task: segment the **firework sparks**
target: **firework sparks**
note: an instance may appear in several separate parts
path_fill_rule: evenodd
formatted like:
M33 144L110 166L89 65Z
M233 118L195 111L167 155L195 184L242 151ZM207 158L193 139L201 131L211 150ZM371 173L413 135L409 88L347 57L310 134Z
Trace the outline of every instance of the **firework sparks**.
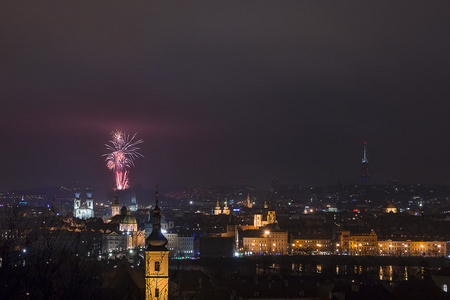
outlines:
M103 155L106 156L106 166L115 173L116 189L121 190L127 189L129 186L129 170L134 164L134 160L144 156L137 151L141 149L136 145L143 143L142 139L134 141L136 133L131 137L127 134L121 131L116 131L112 132L113 138L109 144L105 144L106 148L111 152Z

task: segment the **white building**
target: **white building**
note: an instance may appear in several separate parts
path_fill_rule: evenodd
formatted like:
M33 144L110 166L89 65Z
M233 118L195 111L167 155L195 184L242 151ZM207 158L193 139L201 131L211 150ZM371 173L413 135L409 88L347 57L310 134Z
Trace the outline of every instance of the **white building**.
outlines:
M78 189L75 193L74 202L74 210L73 214L75 218L86 219L93 218L94 216L93 200L92 193L90 189L88 189L86 195L86 200L83 204L81 198L81 196L79 191Z
M131 204L130 202L129 210L132 212L136 212L138 210L138 206L137 202L136 195L133 195L131 199Z

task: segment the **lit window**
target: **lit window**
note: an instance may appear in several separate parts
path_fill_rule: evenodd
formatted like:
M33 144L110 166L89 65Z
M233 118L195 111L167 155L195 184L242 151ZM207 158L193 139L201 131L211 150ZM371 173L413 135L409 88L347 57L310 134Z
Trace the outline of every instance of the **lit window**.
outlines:
M444 292L448 292L448 288L447 284L443 284L442 287L442 289Z

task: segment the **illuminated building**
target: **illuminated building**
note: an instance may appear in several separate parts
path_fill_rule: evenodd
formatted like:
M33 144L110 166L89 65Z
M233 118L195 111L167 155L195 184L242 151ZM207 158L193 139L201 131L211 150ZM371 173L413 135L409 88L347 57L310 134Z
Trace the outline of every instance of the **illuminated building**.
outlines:
M271 205L270 209L266 208L268 209L266 214L258 213L260 214L254 214L254 227L257 228L265 226L276 223L276 214L275 210L272 205ZM267 204L265 204L265 207L267 207Z
M86 219L93 218L94 216L93 201L92 193L89 187L87 190L86 196L86 200L83 204L81 200L81 195L78 189L75 193L74 202L74 210L73 214L75 218Z
M446 241L423 241L401 240L392 240L388 240L378 241L379 255L386 256L423 256L440 257L446 255Z
M230 213L230 208L229 210L227 199L225 199L225 203L222 213L226 215L229 215Z
M217 206L216 206L214 211L214 215L220 215L222 212L220 205L219 199L217 199Z
M250 256L257 255L282 255L287 254L287 249L288 235L286 231L283 231L278 228L273 228L269 227L261 228L258 230L248 230L243 232L243 246L244 255Z
M133 195L131 199L131 204L130 202L129 210L132 212L136 212L138 210L138 206L137 202L136 195Z
M132 249L138 247L143 247L145 238L145 231L138 231L137 222L136 218L130 213L124 205L121 210L121 214L113 219L120 219L118 230L103 235L102 238L103 239L102 244L103 245L102 250L104 252L120 252L128 249Z
M169 251L166 247L168 241L161 231L161 219L160 210L158 206L158 190L156 193L156 205L153 211L153 225L151 233L145 242L146 246L145 255L145 284L146 288L145 295L145 300L168 300L169 273L168 269L169 255Z
M114 196L114 198L113 202L111 206L111 217L113 217L120 214L120 207L118 199L118 195L117 192Z
M271 203L271 206L267 213L267 224L272 224L276 222L276 215L275 210L272 205Z
M397 209L393 204L389 203L387 203L389 204L385 207L384 212L389 213L397 213Z
M250 199L249 193L247 197L247 201L246 205L248 208L252 208L253 206L252 201Z
M122 216L119 227L119 230L123 232L133 232L137 231L137 221L135 217L131 215L131 212L127 210L128 209L124 206L121 213Z
M262 224L263 220L262 222L263 215L261 214L254 214L254 226L255 228L259 228L263 226Z
M292 240L291 251L293 253L315 253L320 254L324 252L327 253L333 253L333 245L331 239L320 238L308 237L310 238L303 237L299 237Z
M366 148L367 142L365 142L364 145L364 152L362 160L362 185L367 185L370 176L369 173L369 163L366 154Z
M376 234L373 230L369 233L365 233L353 234L349 231L341 231L339 235L339 243L336 244L336 251L338 254L357 255L378 255L377 238Z

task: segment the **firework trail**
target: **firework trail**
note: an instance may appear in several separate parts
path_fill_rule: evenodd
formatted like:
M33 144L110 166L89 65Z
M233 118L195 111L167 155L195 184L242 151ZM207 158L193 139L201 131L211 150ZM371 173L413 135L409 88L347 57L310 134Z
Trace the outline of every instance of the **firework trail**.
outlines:
M129 188L129 170L134 164L134 160L144 156L137 151L141 149L136 145L143 143L142 139L135 141L134 140L136 133L131 137L127 134L121 131L112 132L113 139L109 141L111 144L105 144L106 148L111 152L103 155L106 156L106 166L114 172L117 190L123 190Z

